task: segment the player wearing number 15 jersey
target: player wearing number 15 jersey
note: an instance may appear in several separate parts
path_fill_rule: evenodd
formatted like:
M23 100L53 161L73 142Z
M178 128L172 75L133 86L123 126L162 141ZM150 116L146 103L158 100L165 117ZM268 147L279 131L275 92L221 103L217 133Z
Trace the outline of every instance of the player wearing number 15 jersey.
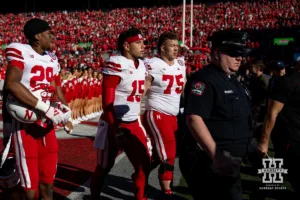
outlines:
M35 90L43 89L46 94L55 88L55 77L58 73L58 65L57 58L53 55L47 53L53 43L54 38L47 22L38 18L34 18L25 23L24 29L24 33L29 42L29 45L16 43L10 44L6 49L6 55L8 62L8 66L5 87L13 97L26 106L34 108L45 114L47 120L44 122L40 122L29 124L25 124L15 119L12 120L12 139L16 157L16 162L21 184L25 191L25 199L32 200L37 199L37 195L40 194L41 198L50 200L53 199L52 195L54 178L56 173L56 169L58 157L58 145L54 129L53 124L65 123L68 118L63 112L49 105L45 99L39 99L31 93ZM30 110L27 109L24 119L30 118Z
M111 56L103 72L102 100L104 113L101 119L108 123L108 131L106 139L106 144L104 148L98 150L98 164L94 173L91 178L91 193L93 199L100 199L100 194L105 177L112 168L119 149L123 149L127 155L136 172L132 176L135 187L134 195L136 200L142 200L147 199L145 191L150 171L151 151L151 144L141 123L140 118L141 98L144 92L144 87L146 75L146 69L142 60L144 49L144 45L143 38L139 30L135 28L130 29L121 33L118 39L118 47L122 56Z
M176 117L179 111L180 96L184 86L185 78L185 67L183 59L177 59L178 49L178 39L176 34L168 32L164 32L160 37L158 43L158 51L161 57L154 57L147 62L148 74L146 85L147 92L146 109L143 118L147 132L151 137L157 154L160 160L159 175L160 184L164 194L164 199L172 199L172 193L170 188L170 184L173 177L173 173L176 150L175 132L177 129L177 119Z

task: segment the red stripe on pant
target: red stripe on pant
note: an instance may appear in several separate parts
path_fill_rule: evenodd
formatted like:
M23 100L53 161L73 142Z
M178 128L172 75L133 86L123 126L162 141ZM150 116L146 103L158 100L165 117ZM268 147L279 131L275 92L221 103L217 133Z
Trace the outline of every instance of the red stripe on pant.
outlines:
M147 132L151 137L153 139L156 150L160 158L161 162L164 162L169 165L174 166L175 159L176 155L176 144L175 133L178 127L177 120L176 116L167 115L163 113L156 111L150 111L146 110L144 114L144 122ZM173 173L174 172L167 170L159 174L159 179L164 180L173 180Z

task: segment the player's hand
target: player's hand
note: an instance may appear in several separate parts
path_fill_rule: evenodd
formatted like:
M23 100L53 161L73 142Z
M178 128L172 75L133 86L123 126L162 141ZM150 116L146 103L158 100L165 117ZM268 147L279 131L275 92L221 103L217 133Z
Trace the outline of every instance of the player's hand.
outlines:
M62 111L53 107L50 106L48 110L45 114L46 117L51 120L54 124L58 125L59 124L65 124L67 121L67 119Z
M72 112L70 108L66 105L65 105L60 102L55 102L54 105L54 107L60 110L64 113L66 118L69 119L71 116Z
M62 104L61 107L61 109L60 109L64 114L67 119L71 118L72 111L71 110L67 105Z
M73 130L73 125L71 121L70 120L65 124L64 129L68 134L71 134Z
M115 131L116 142L118 147L123 150L125 146L126 142L126 138L124 133L122 129L120 128L115 128L114 133Z

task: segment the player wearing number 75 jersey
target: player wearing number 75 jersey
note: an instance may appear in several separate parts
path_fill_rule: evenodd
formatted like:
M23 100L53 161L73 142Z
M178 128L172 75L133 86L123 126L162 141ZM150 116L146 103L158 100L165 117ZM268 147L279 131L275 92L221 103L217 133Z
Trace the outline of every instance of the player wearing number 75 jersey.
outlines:
M146 69L143 62L140 58L142 58L144 53L144 40L139 30L134 27L121 33L118 39L118 47L122 56L111 56L103 72L102 101L104 114L100 118L108 124L108 131L105 140L105 147L98 150L98 162L94 173L91 178L91 191L92 199L100 199L100 193L106 176L114 165L114 161L119 150L124 150L133 166L136 172L132 175L135 188L134 194L136 200L142 200L147 199L145 191L150 171L151 151L151 143L146 134L145 130L141 124L140 117L141 98L144 92L144 87L146 75ZM101 129L101 120L98 129Z
M147 132L151 137L157 154L160 160L159 175L160 184L164 194L164 199L172 199L172 194L170 184L173 177L174 164L176 152L176 147L175 132L177 129L177 116L179 109L180 96L184 87L185 79L185 67L183 59L177 59L178 51L178 38L175 33L165 32L160 37L158 41L158 51L161 57L154 57L147 62L148 74L146 85L147 92L146 111L144 114L143 119Z
M9 92L11 96L21 103L24 107L19 106L15 111L16 112L21 109L27 108L23 118L17 118L12 120L12 143L15 149L16 163L21 185L25 191L25 199L30 200L38 199L38 193L42 199L53 200L52 192L58 157L58 144L53 124L65 123L69 117L61 111L49 105L51 100L49 93L54 92L55 84L54 76L58 74L58 62L55 56L47 52L53 44L54 40L49 24L46 21L36 18L26 21L24 28L24 33L30 44L11 43L6 49L6 55L8 62L8 66L5 87ZM40 111L43 118L35 123L22 123L30 121L33 114L33 108ZM36 90L41 90L39 98L33 94ZM12 104L8 103L8 108Z

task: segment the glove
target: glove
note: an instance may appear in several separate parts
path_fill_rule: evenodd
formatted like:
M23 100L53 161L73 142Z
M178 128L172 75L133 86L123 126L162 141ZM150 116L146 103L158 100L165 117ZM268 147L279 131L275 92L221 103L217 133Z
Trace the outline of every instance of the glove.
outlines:
M67 119L71 119L71 115L72 113L71 109L66 105L65 105L60 102L55 102L54 105L55 105L54 107L62 111Z
M66 118L63 112L58 109L57 109L53 107L49 107L48 111L45 114L48 119L50 119L53 123L57 125L58 124L66 124L68 118Z
M67 119L63 112L58 109L54 108L40 100L38 100L37 105L34 107L38 110L42 111L48 119L49 119L56 125L61 123L64 124L66 123L68 118Z
M63 104L62 104L60 109L64 114L66 118L66 119L70 120L71 118L72 111L71 110L69 107Z

